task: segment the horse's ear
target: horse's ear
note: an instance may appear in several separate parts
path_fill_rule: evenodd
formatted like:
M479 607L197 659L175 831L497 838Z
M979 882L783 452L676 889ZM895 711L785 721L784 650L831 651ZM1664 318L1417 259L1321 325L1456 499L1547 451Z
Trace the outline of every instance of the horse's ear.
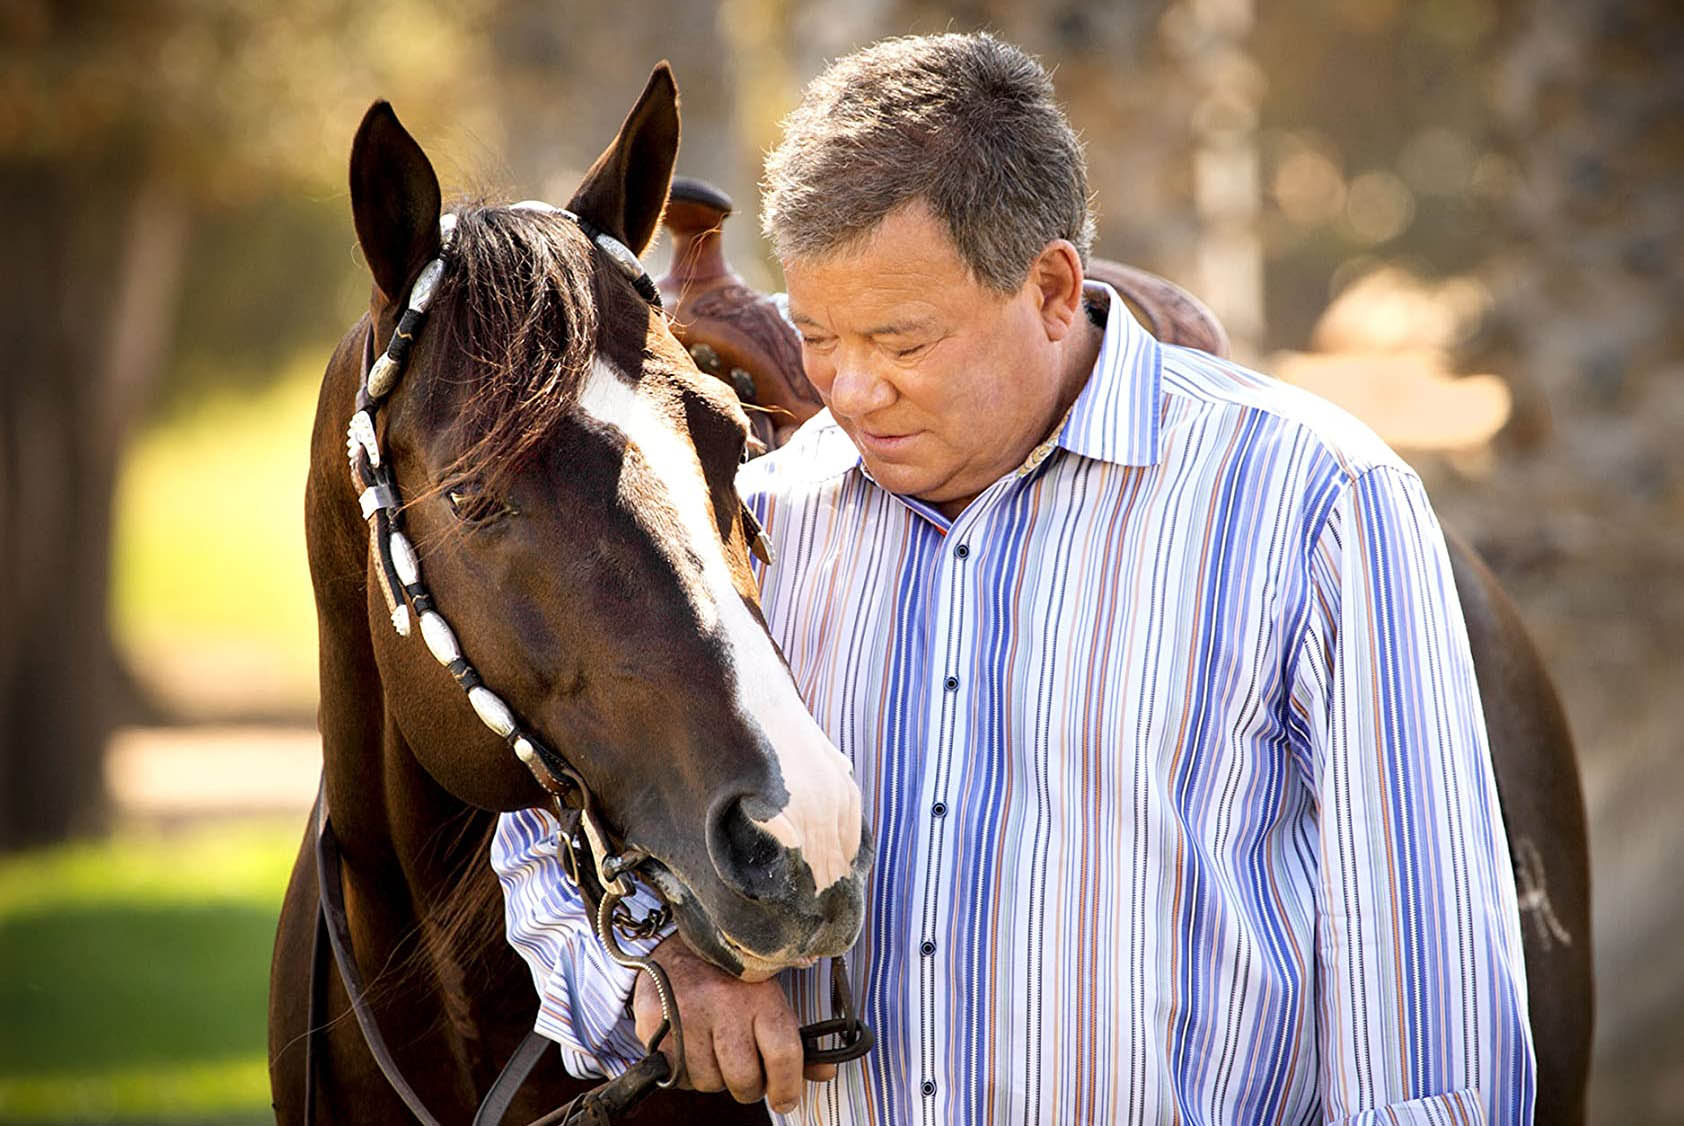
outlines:
M626 118L614 142L597 159L567 207L625 243L635 253L642 254L653 237L666 202L678 148L680 130L677 88L669 65L664 59L655 67L642 94Z
M370 106L354 138L350 162L350 188L355 227L363 255L380 290L393 302L401 300L410 282L427 262L439 253L440 187L432 165L417 142L406 132L388 102L381 100Z

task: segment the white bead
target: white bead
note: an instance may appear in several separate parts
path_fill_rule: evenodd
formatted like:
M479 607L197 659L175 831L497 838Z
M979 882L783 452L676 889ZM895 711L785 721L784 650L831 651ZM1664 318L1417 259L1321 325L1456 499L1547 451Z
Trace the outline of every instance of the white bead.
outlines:
M600 234L595 241L605 250L627 276L634 279L641 277L645 272L640 260L620 241L606 234Z
M401 581L406 587L418 583L420 579L418 558L411 544L402 532L393 532L388 540L394 567Z
M372 420L366 411L357 411L349 422L347 434L347 455L354 464L358 450L366 452L371 466L378 468L381 463L380 449Z
M453 241L458 220L458 216L454 213L447 213L441 215L439 223L441 243L442 247L448 248Z
M400 636L405 637L409 636L411 631L409 608L406 604L401 604L392 611L391 618L395 630Z
M436 611L427 611L421 615L420 624L424 641L436 660L442 665L448 665L462 656L456 637L448 624Z
M408 306L411 311L425 312L429 306L436 287L443 274L443 262L435 257L424 267L412 287Z
M382 398L392 390L400 373L399 367L388 353L382 353L370 369L367 379L367 389L370 396L377 399Z
M566 213L545 201L533 199L527 199L509 206L509 210L532 211L544 213Z
M501 737L506 737L513 732L515 725L513 714L504 702L487 688L480 686L470 690L468 694L470 704L486 726Z
M514 740L513 749L518 759L529 767L533 767L539 764L537 753L534 746L524 735Z

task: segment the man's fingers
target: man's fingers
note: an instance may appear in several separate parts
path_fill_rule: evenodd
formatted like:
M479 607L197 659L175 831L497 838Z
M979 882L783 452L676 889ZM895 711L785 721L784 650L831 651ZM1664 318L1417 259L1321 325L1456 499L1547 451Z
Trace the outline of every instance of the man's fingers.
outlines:
M780 1113L789 1113L798 1104L802 1091L803 1050L794 1014L786 1004L765 1009L755 1016L754 1033L759 1053L764 1064L766 1097L774 1110Z
M794 1013L776 983L751 984L737 981L701 961L674 937L662 943L655 953L672 975L686 1032L686 1061L690 1086L701 1091L729 1090L738 1101L749 1104L765 1096L777 1112L786 1112L798 1105L803 1093L803 1079L824 1082L836 1077L835 1065L804 1066L803 1048ZM634 989L633 1008L638 1035L646 1041L660 1024L661 1010L653 990L641 976ZM670 1039L662 1045L670 1058L673 1044Z
M737 1101L745 1104L760 1100L765 1092L765 1079L758 1050L750 1029L743 1023L715 1026L713 1032L713 1053L725 1086Z
M694 1090L706 1092L717 1092L725 1089L727 1084L717 1060L716 1053L712 1037L706 1029L699 1029L693 1034L687 1035L685 1041L685 1052L687 1064L687 1085Z

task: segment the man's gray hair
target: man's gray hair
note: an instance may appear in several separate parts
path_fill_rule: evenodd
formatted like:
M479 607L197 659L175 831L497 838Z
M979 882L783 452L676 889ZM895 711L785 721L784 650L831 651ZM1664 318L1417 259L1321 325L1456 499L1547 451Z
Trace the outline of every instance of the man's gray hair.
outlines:
M962 258L980 282L1005 294L1021 288L1032 260L1055 238L1071 241L1085 264L1094 235L1082 145L1056 101L1049 74L1031 55L986 33L889 38L837 60L809 85L799 106L785 119L783 140L767 157L763 189L763 227L780 260L818 260L859 243L893 210L921 199L946 226Z

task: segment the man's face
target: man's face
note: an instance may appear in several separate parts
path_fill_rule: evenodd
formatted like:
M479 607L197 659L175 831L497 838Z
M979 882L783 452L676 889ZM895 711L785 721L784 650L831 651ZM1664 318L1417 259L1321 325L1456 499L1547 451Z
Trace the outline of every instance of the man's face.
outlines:
M1042 314L1040 289L1029 281L1013 296L994 291L972 277L942 222L918 201L888 215L863 244L818 261L785 262L791 316L802 333L805 371L838 422L860 450L866 467L885 489L922 498L954 514L990 484L1017 467L1054 424L1059 395L1058 357Z

